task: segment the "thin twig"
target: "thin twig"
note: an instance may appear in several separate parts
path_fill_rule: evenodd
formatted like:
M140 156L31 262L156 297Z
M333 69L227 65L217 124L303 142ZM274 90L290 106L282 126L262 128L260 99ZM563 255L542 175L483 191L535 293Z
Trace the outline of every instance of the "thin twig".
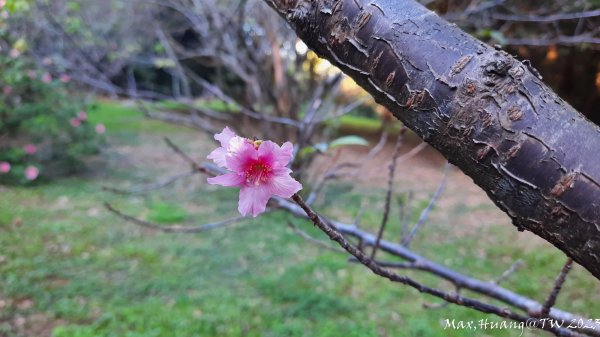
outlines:
M420 228L424 223L427 218L429 213L443 192L445 188L446 183L449 171L452 166L448 163L446 163L443 176L434 194L425 209L421 213L419 218L417 222L413 227L409 235L403 238L402 243L404 246L408 247Z
M289 220L288 225L294 232L294 233L298 235L307 241L314 244L318 246L337 253L344 253L346 252L342 249L336 246L332 246L324 242L313 237L301 229L292 222L290 221Z
M409 224L410 218L408 214L407 215L409 207L412 201L414 196L414 192L410 189L406 194L406 200L398 196L399 220L401 225L400 234L400 239L407 236L409 233Z
M122 189L111 187L106 186L102 187L102 191L103 190L122 195L139 194L145 193L157 190L168 186L172 184L181 179L187 178L197 174L200 171L194 170L190 172L184 172L167 178L161 181L154 183L139 186L129 189Z
M542 308L541 317L548 317L549 314L552 307L555 305L557 297L560 292L568 274L572 267L573 259L569 257L560 272L554 283L554 286L546 301L544 303Z
M109 203L105 202L104 205L107 210L127 221L143 227L168 233L197 233L228 226L239 222L247 218L240 216L235 217L218 222L194 226L184 226L178 225L168 226L164 226L136 218L132 216L123 213L115 208Z
M496 13L492 14L492 18L498 20L510 21L517 22L527 22L550 23L565 20L572 20L586 18L596 17L600 16L600 9L598 10L584 11L580 12L572 13L557 14L545 16L535 15L509 15Z
M204 167L194 160L188 155L180 148L167 137L165 137L164 140L169 147L177 154L189 164L194 169L200 172L207 174L212 174L212 172L208 170Z
M384 231L387 224L388 219L390 210L392 193L393 191L393 182L397 161L399 155L403 140L404 134L407 129L403 128L397 138L395 145L394 150L389 168L388 183L385 200L384 210L382 220L377 237L375 244L373 247L370 258L374 260Z
M413 268L418 265L418 269L445 280L462 289L467 289L479 294L518 308L526 312L541 312L542 304L490 282L470 277L428 259L399 244L381 239L380 250L410 262L415 262ZM337 221L328 219L327 223L340 233L358 239L359 247L373 245L376 239L374 235L354 226ZM274 197L278 208L285 210L296 216L308 218L306 212L295 203L279 197ZM579 320L590 321L584 317L560 310L552 307L550 314L550 318L557 321L570 321ZM579 329L586 334L592 336L600 337L600 323L590 323L590 325Z
M444 301L440 303L423 303L423 308L431 310L440 309L447 307L450 303L446 301ZM461 293L460 292L461 288L457 286L455 290L455 292L457 295Z
M499 284L507 279L513 274L517 271L517 269L523 265L525 263L520 259L518 259L506 270L495 280L491 282L498 284Z
M343 235L333 227L325 223L321 217L310 208L298 194L294 194L292 198L304 211L312 222L316 226L320 229L349 253L355 257L375 274L385 278L393 282L397 282L411 287L421 292L432 295L454 304L471 308L481 312L494 314L498 316L511 319L516 321L530 324L534 322L543 329L552 332L558 336L579 336L579 334L571 330L545 324L535 318L524 316L516 313L507 308L502 308L470 298L447 292L440 289L428 287L406 276L397 274L379 265L345 239Z

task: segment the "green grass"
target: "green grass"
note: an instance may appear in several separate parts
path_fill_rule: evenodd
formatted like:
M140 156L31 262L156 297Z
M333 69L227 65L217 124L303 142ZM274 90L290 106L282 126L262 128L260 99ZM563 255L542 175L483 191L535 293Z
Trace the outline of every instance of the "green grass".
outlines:
M421 336L520 336L520 331L489 331L443 330L441 323L446 318L459 320L500 319L452 305L438 309L423 309L422 304L440 302L413 290L378 278L361 266L347 262L347 256L319 249L291 233L286 224L291 220L316 237L325 238L307 222L277 212L246 221L237 226L200 234L167 234L148 231L127 223L104 210L101 203L107 200L127 213L165 224L191 224L212 221L236 213L236 190L201 186L200 179L187 181L150 196L118 196L101 190L106 185L122 187L149 177L139 172L147 169L158 175L147 163L136 164L135 159L115 154L122 147L134 148L134 154L147 144L156 144L156 151L164 151L167 158L174 158L161 144L161 136L174 136L187 147L200 141L197 134L143 119L140 112L106 101L90 112L91 121L107 124L110 147L102 156L103 166L88 174L30 188L3 188L0 192L0 255L5 259L0 264L0 298L8 303L0 312L0 336L20 336L11 323L13 318L42 315L55 324L46 334L58 337L125 336L129 337L172 336L304 336L308 337ZM517 234L513 228L490 226L457 237L451 220L474 210L465 206L454 210L445 223L428 223L413 244L415 250L468 274L493 279L519 257L527 263L527 269L514 274L504 285L542 301L565 258L553 248L525 250L511 239ZM355 191L350 185L335 185L325 195L322 210L344 212L351 218L363 199L368 203L362 222L366 228L375 228L380 219L381 189ZM600 301L597 283L580 268L576 267L558 301L562 308L588 314L592 319L600 313ZM410 272L412 276L428 284L452 289L449 285L422 274ZM425 204L418 202L412 215L414 219ZM34 302L30 308L18 307L25 299ZM389 236L397 235L397 227L391 226Z

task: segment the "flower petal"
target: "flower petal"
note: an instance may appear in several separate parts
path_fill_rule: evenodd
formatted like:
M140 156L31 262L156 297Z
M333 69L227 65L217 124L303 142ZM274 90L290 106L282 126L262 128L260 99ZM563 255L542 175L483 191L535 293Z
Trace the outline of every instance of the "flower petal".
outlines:
M248 142L243 142L240 147L236 152L226 156L226 167L231 171L238 173L244 173L251 163L257 160L258 153L254 146Z
M207 181L209 184L218 185L229 187L235 186L239 186L243 185L245 181L243 176L241 176L235 173L228 173L226 174L214 177L208 178Z
M292 143L288 141L281 145L281 153L277 161L282 166L287 166L291 159L292 159L293 155L294 148Z
M271 195L275 195L286 198L290 197L297 192L302 189L302 185L297 181L290 176L291 170L286 168L282 168L275 171L274 174L270 180L265 186Z
M226 126L221 133L215 135L214 138L220 142L221 146L222 147L226 149L228 148L230 140L237 135Z
M261 185L257 186L252 185L242 187L239 197L239 202L238 209L241 214L245 216L251 213L255 217L265 211L267 203L271 195L265 187Z
M273 167L281 151L280 146L275 143L271 141L263 141L258 149L258 156L263 163L269 167Z
M226 161L227 149L223 148L224 147L219 147L211 152L207 157L207 159L213 160L215 164L221 167L226 167Z

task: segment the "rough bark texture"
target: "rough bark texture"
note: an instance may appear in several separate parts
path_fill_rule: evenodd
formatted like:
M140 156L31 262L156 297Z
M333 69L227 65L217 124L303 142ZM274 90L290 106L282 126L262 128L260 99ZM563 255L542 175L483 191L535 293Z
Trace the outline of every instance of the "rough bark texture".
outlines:
M321 56L332 62L352 77L398 118L473 179L503 211L509 215L519 230L529 230L555 245L600 279L600 153L600 130L543 84L535 70L529 64L518 61L503 51L495 49L473 38L412 0L265 0L287 19L307 45Z

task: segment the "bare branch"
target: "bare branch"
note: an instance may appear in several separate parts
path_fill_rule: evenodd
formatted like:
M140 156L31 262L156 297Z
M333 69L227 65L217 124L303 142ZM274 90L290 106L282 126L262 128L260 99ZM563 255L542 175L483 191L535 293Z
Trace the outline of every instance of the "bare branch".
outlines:
M196 226L180 226L182 225L164 226L160 225L136 218L132 216L123 213L115 208L110 204L105 202L104 205L107 210L123 219L127 221L143 227L168 233L197 233L219 228L221 228L235 224L245 219L245 217L241 216L235 217L218 222L205 224Z
M403 128L397 138L395 145L394 150L389 168L388 182L385 200L384 210L382 220L377 237L375 244L373 247L370 258L374 260L376 256L377 250L388 220L390 210L393 187L394 174L395 172L397 162L405 131L406 133L407 128Z
M517 269L523 265L524 263L522 260L518 259L506 270L495 280L492 283L499 284L507 279L513 274L517 271Z
M537 319L518 314L506 308L502 308L470 298L447 292L439 289L426 286L406 276L400 275L393 272L380 266L375 262L345 239L343 235L333 227L324 222L323 219L308 206L298 194L294 194L292 198L304 211L312 222L316 226L320 229L349 253L352 255L375 274L388 279L393 282L397 282L411 287L421 292L443 299L447 302L471 308L481 312L494 314L498 316L525 323L535 321ZM543 324L539 321L537 326L543 329L551 332L558 336L578 336L579 334L568 329Z
M141 194L161 189L170 185L174 183L179 180L190 177L200 172L196 170L192 170L194 171L185 172L171 176L161 181L149 184L138 186L127 190L123 189L115 188L106 186L102 187L103 190L123 195L137 194Z
M452 166L450 163L446 163L443 176L434 194L425 209L421 213L419 218L417 222L413 227L409 235L403 238L402 243L404 246L408 247L420 228L424 223L429 213L443 192L445 188L446 183L449 171Z
M551 308L555 305L557 297L560 292L568 274L572 267L573 261L571 258L568 258L561 271L554 283L554 286L550 294L544 304L542 308L542 312L541 313L542 317L547 317L549 313Z
M381 240L380 245L380 249L392 255L406 260L410 263L416 262L411 266L418 266L418 269L436 276L448 281L462 289L467 289L518 308L526 312L541 312L542 304L529 298L520 295L497 285L492 282L479 280L462 274L445 266L436 263L418 254L399 244L393 243L385 240ZM334 220L328 219L328 223L338 231L343 234L357 238L361 246L369 246L374 244L376 239L375 235L362 230L356 226L342 223ZM275 199L278 208L283 209L294 215L307 218L308 217L304 210L294 203L282 198L276 197ZM587 322L587 318L554 308L552 307L549 318L559 321L564 321L583 320ZM593 323L588 327L584 327L582 331L591 336L600 336L600 324Z
M200 85L220 99L224 102L231 104L238 108L240 112L244 115L256 120L263 121L291 126L297 128L301 127L298 121L288 118L284 117L280 117L270 116L260 113L259 113L241 105L235 100L227 95L219 88L211 84L195 74L190 72L188 75L193 81Z
M167 137L165 137L164 140L169 147L177 154L189 164L194 169L200 172L207 174L212 174L214 173L210 171L194 160L182 150Z
M550 23L563 20L575 20L585 18L597 17L600 16L600 10L593 10L589 11L585 11L574 13L564 13L545 16L535 15L511 15L495 13L492 14L492 18L498 20L510 21L517 22L531 22L546 23Z
M345 253L345 251L336 246L332 246L328 244L309 235L309 234L302 230L292 222L288 220L288 226L292 229L294 233L298 235L307 241L316 245L322 248L338 253Z

